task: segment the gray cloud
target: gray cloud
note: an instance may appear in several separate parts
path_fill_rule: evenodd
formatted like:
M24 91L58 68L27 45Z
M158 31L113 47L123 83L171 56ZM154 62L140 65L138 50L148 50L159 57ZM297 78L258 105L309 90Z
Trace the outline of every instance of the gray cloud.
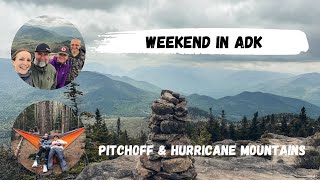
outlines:
M131 7L135 7L144 6L147 2L149 0L132 0L128 1L124 0L116 0L118 1L110 0L92 0L88 1L70 0L57 0L53 1L41 0L24 0L23 3L34 4L38 6L51 5L56 5L62 7L81 10L86 9L94 9L111 10L118 9L116 8L124 6ZM4 0L5 2L10 3L16 2L20 3L22 1L16 0Z
M27 24L29 24L39 26L39 25L48 27L55 26L73 26L73 24L68 21L67 20L60 17L54 16L43 15L36 18L34 18L27 22Z

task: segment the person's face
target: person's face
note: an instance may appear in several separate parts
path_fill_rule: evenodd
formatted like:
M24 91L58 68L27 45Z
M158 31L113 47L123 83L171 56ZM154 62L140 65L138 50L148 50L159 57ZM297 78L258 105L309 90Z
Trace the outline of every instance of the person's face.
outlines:
M49 53L47 52L35 52L35 60L36 60L35 64L41 67L43 67L49 63Z
M19 52L16 56L15 60L12 61L12 62L16 72L20 74L27 74L31 66L31 54L29 52L25 51L23 51Z
M71 39L71 44L70 45L72 52L78 52L80 49L81 45L81 41L77 39L73 39L72 41Z
M48 138L48 134L46 132L44 135L44 138Z
M67 61L68 57L68 55L64 53L58 53L58 57L57 58L58 62L63 63L63 64Z
M54 138L54 141L59 139L58 138L56 135Z

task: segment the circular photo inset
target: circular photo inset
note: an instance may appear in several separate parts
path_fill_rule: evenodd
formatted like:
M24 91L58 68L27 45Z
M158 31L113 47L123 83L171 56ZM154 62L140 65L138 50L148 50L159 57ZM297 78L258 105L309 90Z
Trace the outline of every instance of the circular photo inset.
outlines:
M12 151L22 165L29 170L38 174L48 175L53 173L58 174L62 172L67 171L71 168L78 162L85 151L85 130L82 123L79 118L75 116L72 109L60 103L53 101L43 101L34 104L28 107L22 112L20 113L13 126L11 138L11 145Z
M11 54L12 63L15 70L22 80L29 84L31 86L41 89L49 90L62 88L70 83L77 77L84 65L85 61L85 53L86 53L84 41L80 33L76 27L65 19L59 17L45 16L40 16L29 21L20 28L16 34L12 43Z

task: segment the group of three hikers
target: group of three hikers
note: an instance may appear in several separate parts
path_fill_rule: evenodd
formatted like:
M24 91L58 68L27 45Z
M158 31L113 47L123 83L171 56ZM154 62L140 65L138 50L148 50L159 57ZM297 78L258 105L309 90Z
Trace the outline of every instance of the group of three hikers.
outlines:
M52 51L56 54L51 60L50 57L51 49L47 44L43 43L37 45L34 51L34 58L32 58L32 54L29 50L25 49L19 49L13 53L11 58L15 70L18 74L25 82L34 87L47 90L54 89L58 89L68 84L74 80L78 75L82 68L84 64L85 56L85 51L81 47L81 40L77 38L71 39L70 47L70 51L68 46L62 45L57 47Z

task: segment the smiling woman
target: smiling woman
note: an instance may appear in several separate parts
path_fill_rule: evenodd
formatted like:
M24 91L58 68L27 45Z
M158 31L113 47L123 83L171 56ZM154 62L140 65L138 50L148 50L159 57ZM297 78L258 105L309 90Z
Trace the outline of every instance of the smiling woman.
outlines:
M30 70L32 57L31 53L26 49L18 49L12 56L12 62L15 70L22 79L27 83L32 86L33 86L33 83Z

